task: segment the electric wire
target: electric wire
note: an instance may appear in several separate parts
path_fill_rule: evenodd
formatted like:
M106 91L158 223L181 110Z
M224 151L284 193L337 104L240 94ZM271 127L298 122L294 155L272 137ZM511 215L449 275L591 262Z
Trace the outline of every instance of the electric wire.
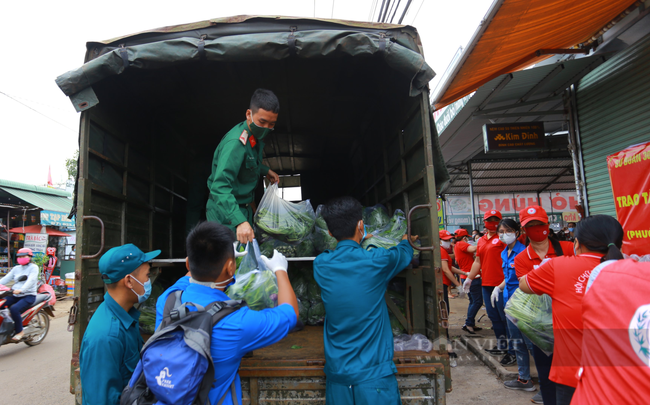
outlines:
M370 8L369 15L367 20L369 21L373 21L374 19L375 11L376 13L377 0L373 0L373 1Z
M392 25L395 16L399 7L401 3L401 0L398 0L393 12L393 13L391 17L390 22Z
M422 2L416 14L411 23L411 25L413 25L423 5L425 1L426 0L422 0Z
M44 117L69 130L74 133L78 132L70 128L64 124L56 120L37 110L26 104L7 94L1 91L0 90L0 94L1 94L31 110Z
M333 18L333 14L334 10L335 0L332 0L332 4L331 17L329 18Z
M398 24L402 24L402 22L408 11L412 2L412 0L408 0L408 1L398 22Z

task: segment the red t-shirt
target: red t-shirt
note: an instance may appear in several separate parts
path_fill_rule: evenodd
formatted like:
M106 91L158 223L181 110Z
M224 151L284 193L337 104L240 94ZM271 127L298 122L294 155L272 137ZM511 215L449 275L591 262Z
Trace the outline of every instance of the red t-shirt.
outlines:
M451 260L449 255L445 249L441 247L441 261L446 261L448 265L450 270L451 270L452 265ZM452 283L449 279L444 272L442 272L443 280L443 284L449 286L453 285L452 284Z
M538 267L541 263L543 259L539 257L530 244L525 250L518 254L515 258L515 269L517 278L520 278ZM565 241L560 241L562 251L564 256L574 256L573 243ZM553 248L549 241L549 248L545 258L557 257Z
M454 249L455 259L460 269L468 273L471 271L472 264L474 263L474 258L473 253L468 252L467 250L471 245L464 241L460 241L455 243ZM466 276L462 275L461 276L462 279L466 279ZM476 277L480 277L480 273L479 275Z
M482 286L499 286L504 280L504 274L502 268L502 263L501 252L508 246L500 240L498 234L494 234L490 239L487 234L479 239L477 246L477 256L480 257L481 264Z
M600 263L603 254L581 254L577 256L567 256L557 257L527 274L526 281L530 289L538 295L547 294L552 298L553 328L554 336L554 349L552 365L549 379L555 382L573 387L577 386L578 380L576 376L581 364L583 328L582 311L582 302L591 271Z
M647 403L650 396L650 354L641 349L648 349L648 342L644 337L643 329L648 330L648 320L650 316L650 300L647 295L650 290L650 263L637 263L629 259L615 262L607 266L601 271L583 299L582 312L584 328L581 369L579 373L579 382L571 403L581 405L606 404Z

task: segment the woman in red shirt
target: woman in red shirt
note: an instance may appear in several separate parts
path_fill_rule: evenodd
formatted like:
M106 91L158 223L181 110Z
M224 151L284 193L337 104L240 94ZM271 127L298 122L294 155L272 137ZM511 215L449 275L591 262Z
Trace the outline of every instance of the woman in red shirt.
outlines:
M575 231L574 249L577 256L564 256L555 258L541 265L520 279L520 289L527 294L548 294L552 299L554 342L553 360L549 378L556 383L556 404L561 405L569 405L578 382L577 375L581 362L583 329L582 310L582 302L591 271L604 260L621 259L622 255L618 249L611 249L610 245L622 246L623 228L614 218L604 215L597 215L580 220ZM527 233L531 240L537 231Z

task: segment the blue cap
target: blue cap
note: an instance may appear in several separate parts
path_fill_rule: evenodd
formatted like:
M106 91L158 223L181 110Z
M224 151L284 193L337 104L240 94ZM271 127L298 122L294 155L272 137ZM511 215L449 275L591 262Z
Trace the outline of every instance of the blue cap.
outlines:
M160 254L162 250L157 250L147 253L143 253L139 248L132 244L124 245L112 248L105 253L99 260L99 270L102 275L103 283L110 284L115 283L134 271L144 263L149 262Z

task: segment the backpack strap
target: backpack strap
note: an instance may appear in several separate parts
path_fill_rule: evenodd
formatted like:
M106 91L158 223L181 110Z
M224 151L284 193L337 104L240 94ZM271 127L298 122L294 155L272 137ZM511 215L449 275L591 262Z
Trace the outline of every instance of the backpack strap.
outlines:
M233 381L230 386L231 390L231 396L233 405L239 405L237 397L235 382L234 378ZM228 391L226 391L220 400L217 404L218 405L222 405L228 393Z

